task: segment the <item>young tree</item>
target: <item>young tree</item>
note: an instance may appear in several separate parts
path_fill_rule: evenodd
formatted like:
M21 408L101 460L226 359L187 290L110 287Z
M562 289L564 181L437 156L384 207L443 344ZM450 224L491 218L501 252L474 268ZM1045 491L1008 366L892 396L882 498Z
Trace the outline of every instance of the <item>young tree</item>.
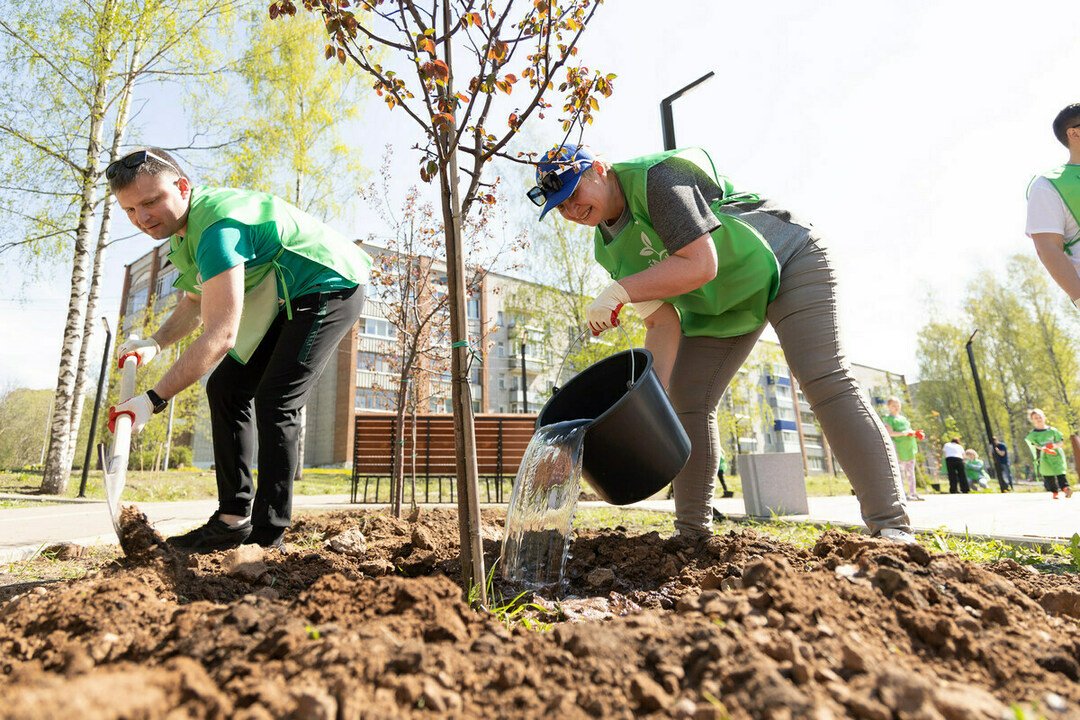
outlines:
M388 146L380 171L380 181L361 189L361 196L390 229L384 252L377 254L373 276L374 300L381 303L387 320L394 329L398 345L392 364L398 379L392 395L398 442L393 461L391 506L395 516L401 516L404 492L404 417L410 403L415 406L429 397L432 379L450 370L449 338L450 334L449 294L441 277L446 266L443 225L431 204L423 202L416 187L410 188L399 209L390 201L393 152ZM463 223L464 236L468 238L466 288L469 296L479 296L485 276L523 246L520 237L498 246L494 237L495 207L488 203ZM482 320L474 344L483 346L490 328Z
M372 78L374 88L390 109L404 113L424 135L426 141L420 161L421 178L438 182L447 252L452 348L452 386L459 485L459 513L464 586L479 588L481 602L486 602L484 563L481 544L475 439L468 375L470 341L467 329L465 271L462 243L463 222L477 206L495 201L484 179L485 166L498 155L508 157L509 146L520 127L552 105L545 99L557 84L564 97L564 131L589 122L598 106L597 96L611 94L611 78L574 63L579 41L602 0L509 0L498 5L492 0L473 0L456 6L447 0L422 7L408 0L358 0L358 6L371 16L356 15L346 0L303 0L305 8L322 16L329 38L325 58L354 63ZM512 94L520 78L529 84L523 103L506 115L495 115L497 93ZM297 12L293 0L275 0L270 6L271 17ZM467 155L464 188L459 182L459 154ZM376 53L386 51L391 66L384 67Z

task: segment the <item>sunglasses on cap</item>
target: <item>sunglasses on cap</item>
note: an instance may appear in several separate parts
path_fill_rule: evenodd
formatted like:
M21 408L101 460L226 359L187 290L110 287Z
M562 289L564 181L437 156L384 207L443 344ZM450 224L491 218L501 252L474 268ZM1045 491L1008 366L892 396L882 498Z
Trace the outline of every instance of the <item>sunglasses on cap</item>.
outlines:
M147 159L152 159L164 164L177 171L178 174L181 174L175 164L147 150L142 150L130 154L111 163L107 167L105 173L107 180L112 180L117 176L122 168L131 169L135 169L147 161Z
M563 188L563 181L556 171L553 170L541 176L538 185L533 187L527 192L527 196L536 206L541 207L545 204L549 195L557 192Z

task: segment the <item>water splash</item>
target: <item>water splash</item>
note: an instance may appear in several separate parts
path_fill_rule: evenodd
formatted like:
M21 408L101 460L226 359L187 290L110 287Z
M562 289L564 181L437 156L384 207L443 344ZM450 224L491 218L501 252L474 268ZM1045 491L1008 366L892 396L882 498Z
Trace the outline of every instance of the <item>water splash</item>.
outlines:
M585 430L590 420L571 420L541 427L534 435L526 451L515 480L509 503L500 563L503 579L532 588L559 586L562 582L579 491L582 463L582 448Z

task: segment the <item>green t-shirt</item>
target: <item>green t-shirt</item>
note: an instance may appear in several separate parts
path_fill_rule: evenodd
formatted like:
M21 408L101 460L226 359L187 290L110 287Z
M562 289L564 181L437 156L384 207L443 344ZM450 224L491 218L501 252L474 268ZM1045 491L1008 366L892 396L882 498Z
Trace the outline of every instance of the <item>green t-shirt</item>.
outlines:
M281 243L276 224L272 221L251 226L232 219L223 219L213 224L204 231L196 252L196 264L203 282L233 267L243 264L262 265L270 262L281 249ZM333 269L286 250L278 260L288 284L289 298L295 298L307 294L353 287L357 284L343 277ZM279 278L279 297L284 297Z
M918 451L916 438L913 436L894 436L892 439L896 448L898 460L903 462L915 460ZM895 432L906 432L911 431L912 427L910 421L903 415L887 415L882 417L885 424Z
M1061 432L1051 425L1041 430L1033 430L1024 438L1034 457L1036 465L1036 473L1040 476L1054 476L1066 474L1065 450L1063 442L1064 438ZM1054 454L1040 450L1039 448L1051 442L1056 445Z

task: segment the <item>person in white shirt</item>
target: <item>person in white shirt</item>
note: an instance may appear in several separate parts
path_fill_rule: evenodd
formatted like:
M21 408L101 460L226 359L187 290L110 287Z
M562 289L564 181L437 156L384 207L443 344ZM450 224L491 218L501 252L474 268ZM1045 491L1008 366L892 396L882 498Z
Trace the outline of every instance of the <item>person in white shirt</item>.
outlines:
M953 438L943 446L943 454L948 475L950 490L950 494L961 492L965 494L969 493L969 487L966 475L964 458L965 448L960 443L959 438Z
M1037 176L1030 184L1028 190L1026 233L1033 241L1040 260L1054 280L1076 306L1080 309L1080 102L1064 108L1053 121L1053 131L1056 137L1069 151L1069 158L1066 164Z

